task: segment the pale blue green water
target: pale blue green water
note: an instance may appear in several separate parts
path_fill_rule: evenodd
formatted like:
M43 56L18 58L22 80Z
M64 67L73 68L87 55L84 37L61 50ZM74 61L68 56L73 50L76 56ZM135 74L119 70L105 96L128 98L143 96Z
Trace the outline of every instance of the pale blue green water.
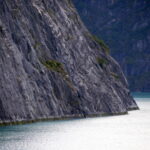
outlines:
M150 93L146 92L148 93L144 92L146 93L137 92L132 93L133 97L136 98L145 98L143 99L148 100L150 97Z
M85 119L81 119L65 121L44 122L25 125L0 127L0 150L150 150L150 93L142 94L144 93L135 93L134 95L140 108L140 111L132 111L127 115L111 117L95 118Z

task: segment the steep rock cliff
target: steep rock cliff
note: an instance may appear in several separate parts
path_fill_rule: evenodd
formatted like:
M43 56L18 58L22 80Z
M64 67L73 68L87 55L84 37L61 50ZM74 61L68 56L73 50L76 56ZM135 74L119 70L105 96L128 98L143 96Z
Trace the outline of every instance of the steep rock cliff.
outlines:
M93 38L82 23L75 9L70 0L0 0L0 117L1 123L17 121L24 121L48 118L77 117L95 115L124 113L131 109L136 109L138 108L135 102L130 95L128 88L127 82L117 62L106 52L101 47Z
M110 47L112 56L119 62L129 82L130 88L133 91L145 91L149 92L150 90L150 32L150 0L73 0L83 20L89 29L91 31L98 36L105 40Z

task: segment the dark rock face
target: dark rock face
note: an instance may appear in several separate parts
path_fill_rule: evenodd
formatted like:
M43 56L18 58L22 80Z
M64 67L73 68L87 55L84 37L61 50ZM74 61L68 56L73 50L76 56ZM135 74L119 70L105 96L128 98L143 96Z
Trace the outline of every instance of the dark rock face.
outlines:
M148 0L81 0L73 0L83 20L89 29L91 31L98 36L105 40L111 49L111 53L114 58L119 62L124 72L128 79L131 91L145 91L149 92L150 90L150 44L150 1Z
M89 116L99 114L113 114L124 113L131 109L136 109L138 108L135 102L132 98L129 93L127 82L119 66L113 58L104 52L98 43L95 42L90 34L82 23L75 9L70 0L6 0L8 1L0 0L0 117L1 123L5 122L18 121L33 120L45 118L70 117ZM99 62L98 58L105 61Z

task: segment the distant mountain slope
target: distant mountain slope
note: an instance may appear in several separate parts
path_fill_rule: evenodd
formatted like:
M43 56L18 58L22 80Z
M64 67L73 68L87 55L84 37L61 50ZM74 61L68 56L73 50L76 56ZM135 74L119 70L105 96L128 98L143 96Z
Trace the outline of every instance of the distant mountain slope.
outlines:
M150 91L150 0L73 0L79 12L82 19L85 23L90 31L94 34L103 38L110 47L112 56L116 58L116 59L120 64L124 72L127 77L132 91Z

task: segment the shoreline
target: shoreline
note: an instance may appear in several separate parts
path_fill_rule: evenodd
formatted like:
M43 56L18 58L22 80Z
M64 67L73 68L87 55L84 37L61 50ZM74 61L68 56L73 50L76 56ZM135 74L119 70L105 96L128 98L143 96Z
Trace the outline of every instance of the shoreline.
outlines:
M125 112L113 113L101 113L93 114L89 114L86 116L82 114L69 115L61 116L52 117L46 118L30 119L26 120L27 119L15 121L6 121L0 122L0 127L9 126L15 125L19 125L30 124L39 122L54 121L64 120L79 119L93 118L100 117L110 117L122 115L127 115L128 113L128 111L135 111L140 109L138 108L129 108L131 109L127 109L129 110Z

